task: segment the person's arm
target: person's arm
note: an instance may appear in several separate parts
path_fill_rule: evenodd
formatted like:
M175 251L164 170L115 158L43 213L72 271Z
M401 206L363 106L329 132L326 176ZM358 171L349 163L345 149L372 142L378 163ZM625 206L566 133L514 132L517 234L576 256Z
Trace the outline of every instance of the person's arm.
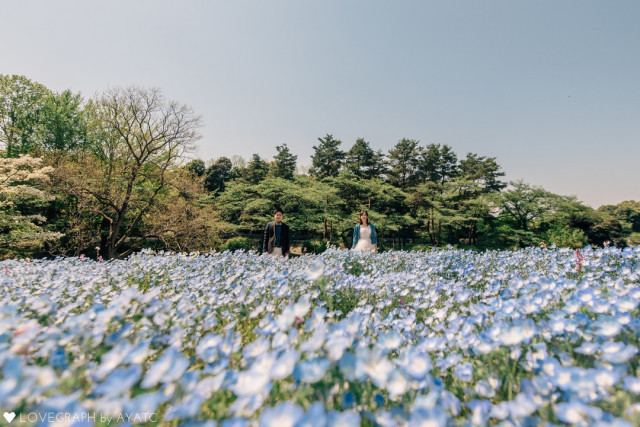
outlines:
M375 227L373 224L370 224L371 229L372 233L372 244L373 244L375 248L375 251L377 254L378 250L377 239L377 235Z
M280 237L283 238L284 244L282 245L283 247L283 256L287 257L289 256L290 248L290 234L289 227L287 224L283 224L283 228L282 231L284 236Z
M263 233L263 237L262 254L267 253L268 242L269 234L269 224L268 222Z
M359 226L358 224L354 227L353 240L352 245L352 249L355 248L356 245L359 239Z

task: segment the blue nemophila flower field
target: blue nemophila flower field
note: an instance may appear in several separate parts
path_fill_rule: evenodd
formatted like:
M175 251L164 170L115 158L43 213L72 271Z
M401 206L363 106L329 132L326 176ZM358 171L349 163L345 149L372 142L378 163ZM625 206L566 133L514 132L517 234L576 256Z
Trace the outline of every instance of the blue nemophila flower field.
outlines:
M579 269L573 250L531 248L515 252L446 250L368 254L332 249L318 256L309 255L287 260L243 252L196 255L142 252L126 260L100 263L78 258L26 261L0 262L0 288L4 297L0 312L0 411L14 412L25 423L40 424L24 414L81 413L99 414L87 424L110 425L146 424L223 426L478 425L638 425L640 421L640 248L610 249L583 249ZM123 418L121 414L154 414L153 419ZM58 425L71 425L74 420L56 420Z

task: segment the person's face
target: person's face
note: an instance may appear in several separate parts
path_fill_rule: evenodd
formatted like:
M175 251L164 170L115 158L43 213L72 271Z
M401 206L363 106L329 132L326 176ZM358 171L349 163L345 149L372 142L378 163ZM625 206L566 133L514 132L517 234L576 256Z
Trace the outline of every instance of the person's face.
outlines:
M363 222L364 223L368 223L368 216L366 212L360 215L360 217Z
M281 222L283 218L283 214L280 212L276 212L274 216L275 221L277 222Z

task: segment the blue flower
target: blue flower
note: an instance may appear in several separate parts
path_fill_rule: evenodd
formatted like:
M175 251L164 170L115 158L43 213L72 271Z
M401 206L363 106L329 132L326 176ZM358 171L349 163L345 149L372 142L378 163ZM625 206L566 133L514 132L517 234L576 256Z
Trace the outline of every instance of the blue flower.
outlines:
M472 380L473 376L473 368L471 364L465 361L464 363L457 365L454 371L454 376L458 379L464 382L468 382Z
M344 392L341 401L341 405L342 409L348 409L352 407L355 403L355 395L350 391Z
M313 358L299 363L295 368L293 374L294 378L307 383L315 383L321 380L324 376L326 371L332 362L324 358Z
M304 411L297 405L287 401L278 403L275 407L264 409L260 417L260 427L293 427L301 420L304 415Z
M357 412L351 411L340 412L331 410L328 414L326 427L360 427L360 416Z
M324 406L323 402L314 402L308 409L303 418L299 421L298 426L301 427L325 427L327 420L327 415Z

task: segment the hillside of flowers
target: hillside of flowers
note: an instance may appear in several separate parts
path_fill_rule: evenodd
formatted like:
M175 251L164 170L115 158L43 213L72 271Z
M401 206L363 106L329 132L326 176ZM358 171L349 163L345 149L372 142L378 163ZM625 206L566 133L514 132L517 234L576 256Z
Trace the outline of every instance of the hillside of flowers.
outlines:
M474 252L455 249L367 254L331 249L320 255L307 255L287 260L242 251L204 254L139 253L121 261L98 262L83 258L60 258L53 260L9 260L0 263L0 411L8 425L53 425L354 426L489 425L640 425L640 247L582 250L530 248L525 250Z

